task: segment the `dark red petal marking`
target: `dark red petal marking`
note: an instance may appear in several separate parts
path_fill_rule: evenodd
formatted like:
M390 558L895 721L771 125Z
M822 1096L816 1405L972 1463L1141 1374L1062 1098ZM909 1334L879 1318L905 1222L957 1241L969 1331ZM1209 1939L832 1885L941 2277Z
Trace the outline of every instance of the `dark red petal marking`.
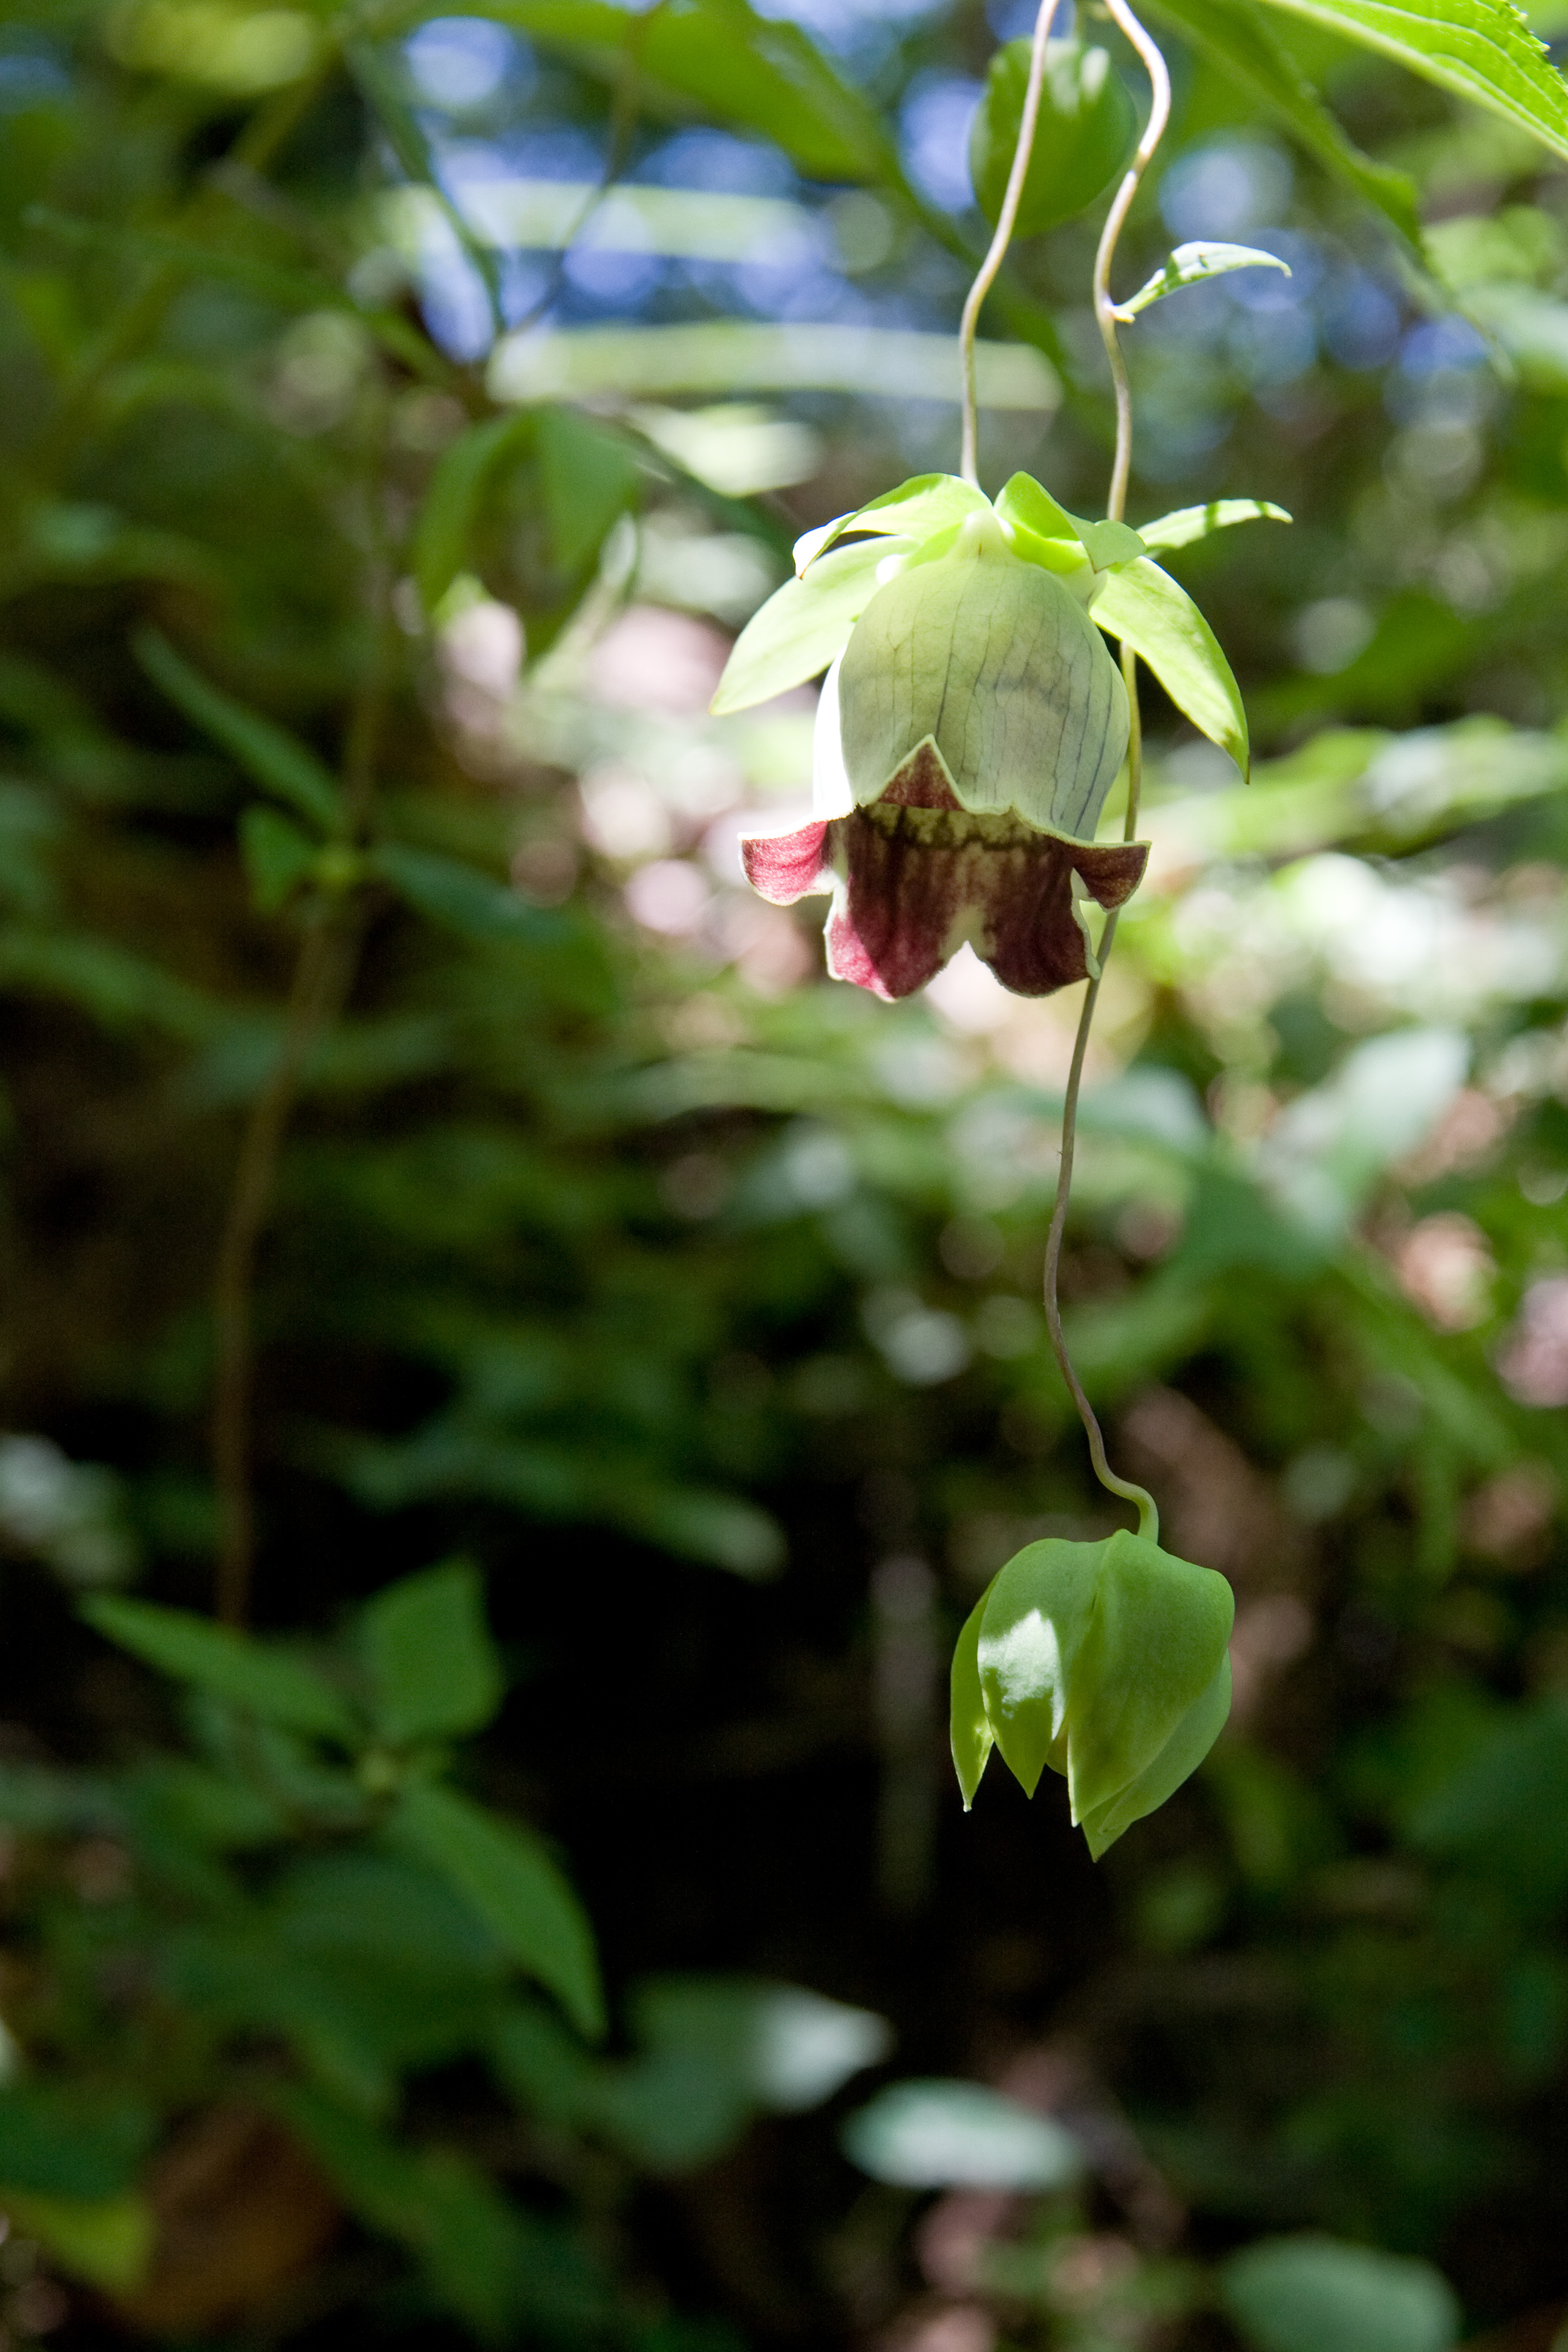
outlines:
M828 866L828 822L823 820L783 835L742 836L740 845L746 878L761 896L774 904L786 905L830 886L832 878Z

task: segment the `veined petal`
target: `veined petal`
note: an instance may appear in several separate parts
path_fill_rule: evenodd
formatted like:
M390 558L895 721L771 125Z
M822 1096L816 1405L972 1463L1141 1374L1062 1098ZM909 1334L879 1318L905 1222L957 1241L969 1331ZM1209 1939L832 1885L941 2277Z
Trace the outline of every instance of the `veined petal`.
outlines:
M834 975L890 999L908 995L927 982L966 940L1013 992L1042 995L1088 976L1088 942L1074 904L1074 874L1084 890L1107 908L1121 905L1142 879L1148 845L1096 845L1038 830L1011 814L977 814L958 807L937 746L927 739L900 768L881 799L834 824L830 855L840 876L827 925L828 970Z
M833 889L836 879L831 868L832 845L828 837L836 829L825 822L815 822L784 834L743 835L739 845L748 883L764 898L778 905L789 905L805 897Z

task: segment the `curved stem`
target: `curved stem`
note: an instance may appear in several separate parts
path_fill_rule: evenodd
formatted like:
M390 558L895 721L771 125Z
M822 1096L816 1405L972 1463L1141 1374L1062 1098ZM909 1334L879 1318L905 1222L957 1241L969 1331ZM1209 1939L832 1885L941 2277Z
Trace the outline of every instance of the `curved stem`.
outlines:
M975 342L981 310L1004 260L1012 237L1030 163L1039 112L1048 35L1058 0L1040 0L1032 42L1030 67L1016 145L1004 200L994 237L966 298L959 331L963 405L960 471L965 480L977 488L977 408Z
M1163 56L1123 0L1104 0L1110 14L1142 59L1150 77L1153 100L1148 122L1109 212L1099 243L1093 278L1094 307L1110 368L1116 404L1116 446L1106 509L1110 520L1123 519L1130 476L1132 439L1131 389L1110 290L1110 277L1117 245L1140 184L1167 125L1172 96ZM1059 1265L1074 1165L1078 1108L1084 1063L1104 970L1114 942L1119 917L1114 911L1107 920L1080 1013L1064 1102L1060 1168L1046 1257L1043 1300L1053 1352L1084 1427L1096 1475L1103 1488L1138 1506L1140 1535L1157 1542L1159 1521L1155 1501L1146 1489L1110 1470L1100 1424L1069 1357L1061 1323L1058 1295ZM1134 653L1123 645L1121 661L1130 709L1129 784L1123 839L1135 837L1142 784L1142 731Z
M1117 331L1117 320L1110 291L1110 275L1118 242L1145 172L1167 126L1172 104L1169 74L1161 51L1124 0L1104 0L1110 15L1138 54L1149 75L1152 91L1151 113L1131 163L1109 211L1098 247L1093 276L1093 306L1110 368L1116 401L1116 447L1106 512L1112 520L1123 518L1131 466L1132 429L1130 384Z

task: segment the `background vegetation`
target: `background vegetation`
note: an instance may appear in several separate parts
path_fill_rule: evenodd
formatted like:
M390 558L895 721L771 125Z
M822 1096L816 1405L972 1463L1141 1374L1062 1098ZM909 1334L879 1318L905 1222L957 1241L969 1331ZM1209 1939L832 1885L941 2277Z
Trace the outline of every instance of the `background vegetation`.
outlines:
M1545 2352L1563 2315L1568 1866L1568 179L1527 134L1302 22L1276 29L1362 156L1300 101L1294 135L1214 47L1226 13L1166 8L1178 115L1122 254L1131 286L1180 238L1239 236L1289 259L1163 303L1130 334L1141 429L1131 518L1236 492L1291 510L1174 558L1242 677L1261 760L1250 789L1151 696L1155 867L1123 923L1096 1044L1065 1283L1073 1347L1124 1465L1158 1493L1167 1543L1237 1585L1236 1717L1199 1778L1093 1867L1053 1785L1031 1805L994 1774L965 1820L943 1759L945 1658L979 1585L1023 1539L1108 1531L1037 1309L1073 1001L1008 1000L971 959L897 1009L822 981L816 910L765 908L740 885L735 836L801 805L812 695L722 722L705 716L730 635L785 571L794 533L955 452L953 324L982 232L963 161L978 79L1025 12L977 6L508 0L479 16L222 0L14 0L0 35L4 1270L0 2281L10 2339L592 2344L660 2352L857 2344L1438 2352L1459 2333ZM1022 245L990 310L984 479L1028 464L1078 512L1102 501L1110 424L1087 297L1092 221ZM216 1606L257 1630L247 1649L190 1624Z

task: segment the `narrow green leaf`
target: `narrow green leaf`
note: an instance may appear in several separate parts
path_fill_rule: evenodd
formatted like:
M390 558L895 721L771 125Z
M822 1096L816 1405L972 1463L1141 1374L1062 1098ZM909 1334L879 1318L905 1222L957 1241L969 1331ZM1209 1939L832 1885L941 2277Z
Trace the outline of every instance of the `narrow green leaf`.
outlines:
M971 1809L994 1740L986 1713L980 1677L978 1648L981 1624L989 1588L971 1613L960 1633L952 1662L950 1735L951 1751L967 1813Z
M1219 530L1254 520L1271 520L1289 524L1293 519L1287 510L1266 500L1232 498L1177 510L1139 527L1139 534L1150 553L1164 553L1195 542Z
M468 550L484 497L500 465L529 446L536 422L531 414L495 416L468 428L444 450L431 476L414 534L413 573L426 614L432 613L457 575L468 567Z
M1134 562L1146 552L1142 536L1124 523L1108 519L1089 520L1069 517L1076 533L1097 571Z
M278 912L316 863L321 845L267 804L256 804L244 811L239 821L239 842L255 906L263 913Z
M710 708L717 716L743 710L821 674L844 649L855 623L877 588L876 571L888 555L912 545L912 541L879 540L832 550L801 577L789 579L762 605L736 641Z
M191 722L217 741L250 780L327 834L338 829L342 807L338 785L331 772L298 738L212 684L197 671L155 630L144 629L132 641L137 658L153 679Z
M1047 541L1070 541L1079 535L1074 518L1033 477L1019 471L1011 477L994 502L997 517L1010 525L1018 526Z
M553 1993L580 2032L596 2038L605 2029L603 1999L592 1928L571 1885L537 1835L516 1822L500 1820L448 1788L420 1782L405 1789L392 1821L393 1834L408 1849L438 1871L485 1921L515 1961Z
M881 533L920 540L962 521L968 513L987 511L989 505L983 493L955 475L931 474L910 479L875 499L799 540L795 550L796 571L801 575L847 531Z
M1389 57L1418 75L1513 123L1559 155L1568 156L1568 85L1513 0L1270 0L1272 4Z
M1219 68L1247 96L1278 119L1331 175L1380 210L1414 246L1420 244L1421 231L1415 185L1405 173L1375 163L1360 153L1248 0L1151 0L1157 14Z
M283 1727L353 1746L361 1736L353 1716L331 1684L303 1662L281 1649L185 1612L121 1596L102 1596L82 1603L80 1613L94 1629L151 1666Z
M1152 561L1145 559L1110 573L1092 609L1092 618L1110 635L1132 648L1147 664L1174 702L1202 732L1227 751L1246 775L1249 771L1249 744L1245 709L1230 667L1205 619L1184 590Z
M361 1615L359 1638L372 1678L377 1728L395 1744L472 1732L489 1722L500 1704L503 1686L500 1660L486 1625L482 1585L477 1570L468 1562L456 1561L402 1580L375 1596Z
M1221 242L1194 241L1175 247L1165 262L1128 301L1117 307L1116 317L1128 322L1160 299L1184 289L1237 270L1257 267L1273 268L1289 277L1292 274L1286 261L1265 250Z

